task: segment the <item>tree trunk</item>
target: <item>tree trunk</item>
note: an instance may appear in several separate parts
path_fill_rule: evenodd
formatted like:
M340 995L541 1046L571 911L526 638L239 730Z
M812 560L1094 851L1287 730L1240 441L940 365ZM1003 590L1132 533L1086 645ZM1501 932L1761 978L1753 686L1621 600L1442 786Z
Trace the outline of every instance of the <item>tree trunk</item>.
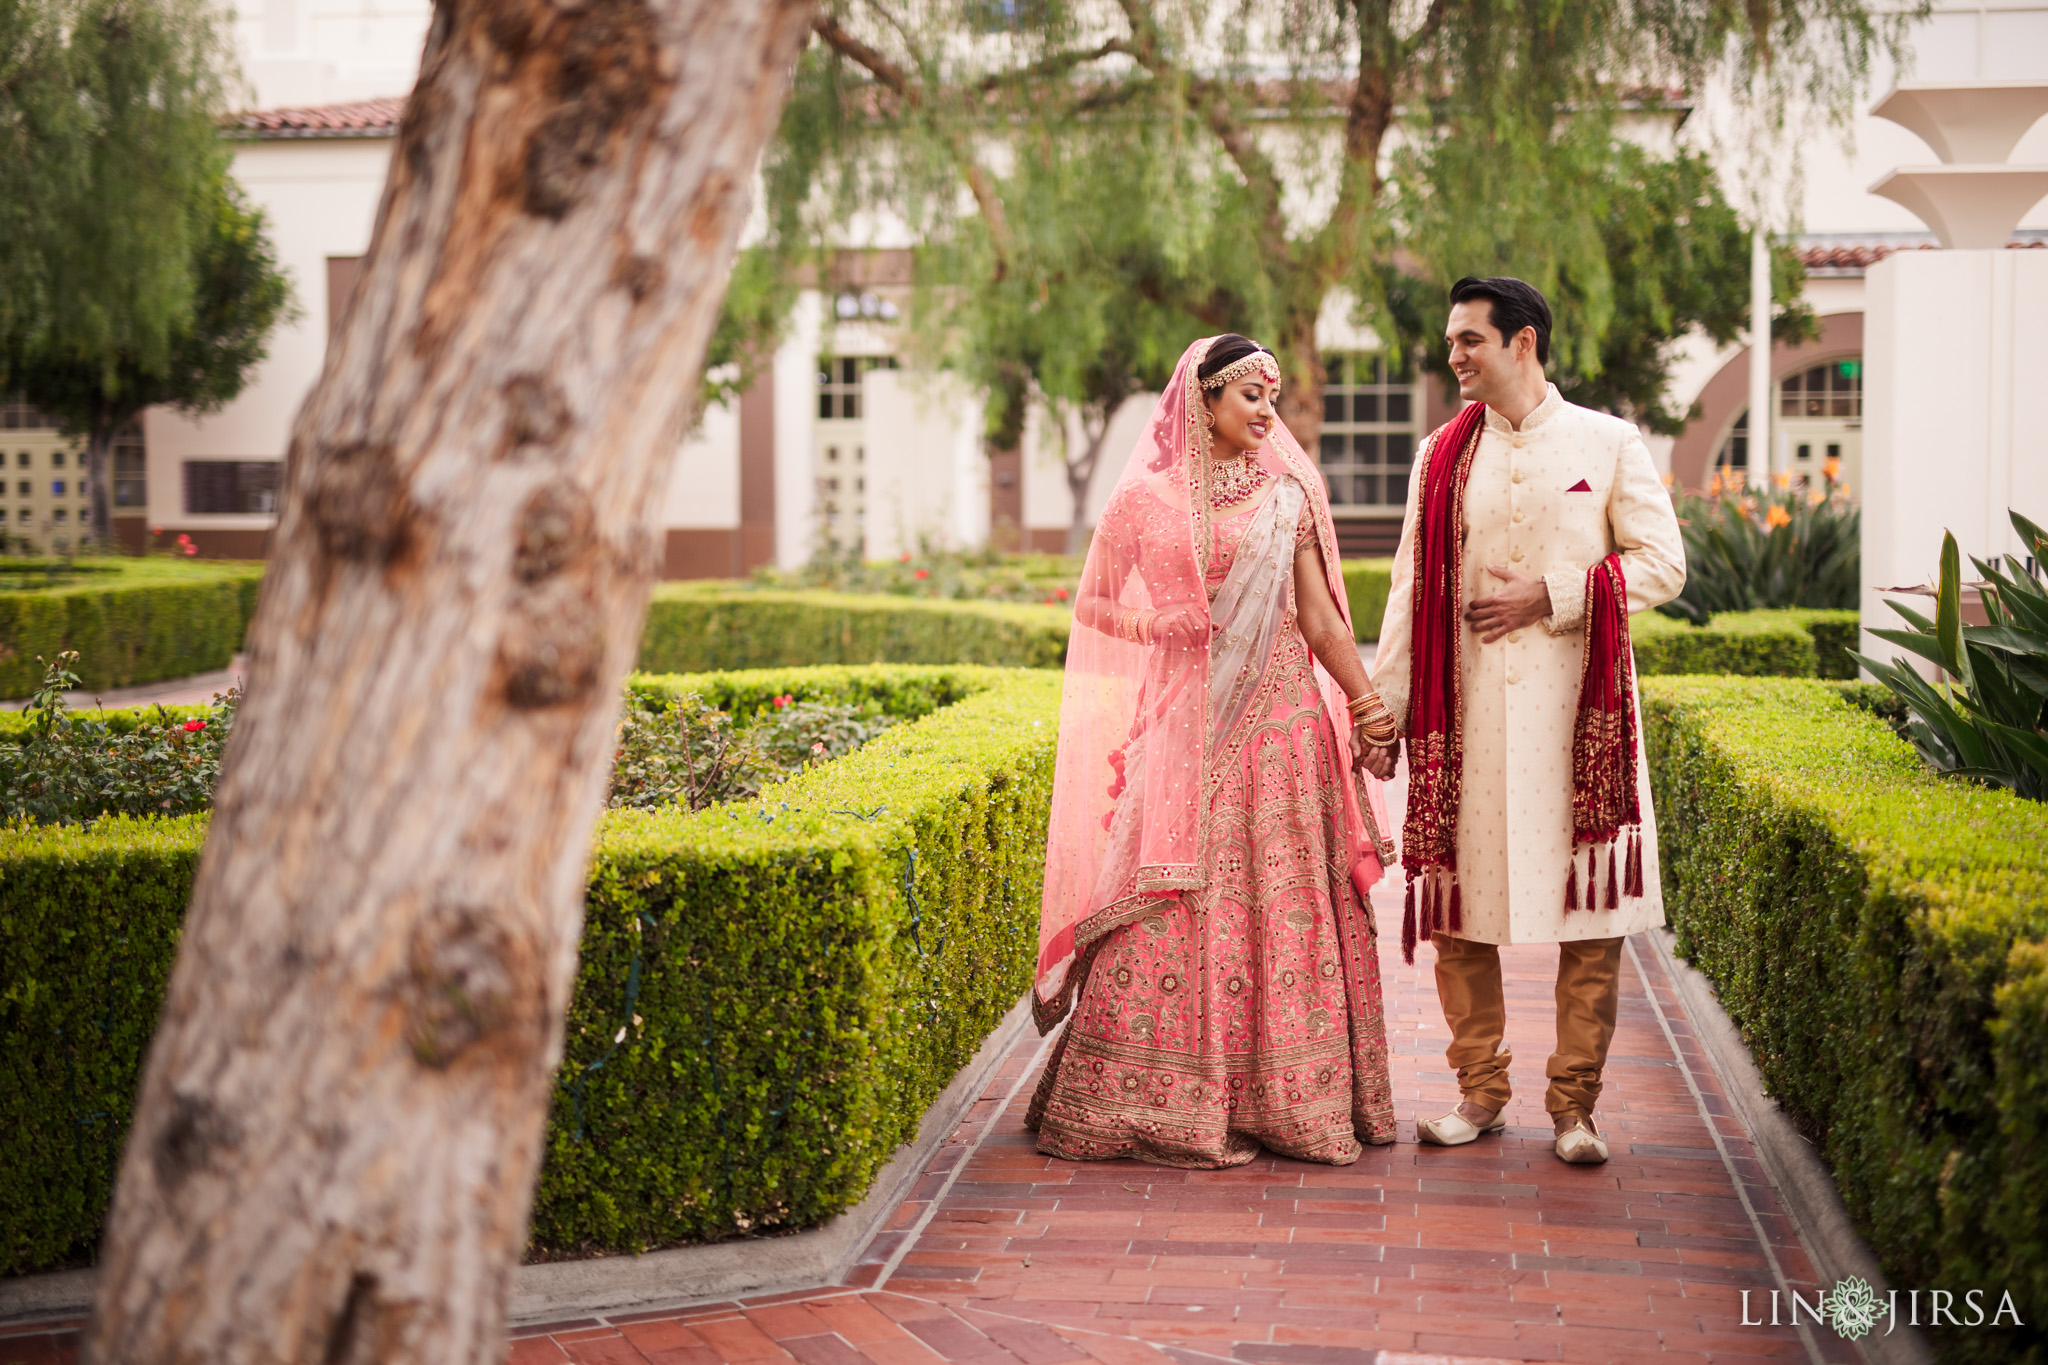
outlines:
M1059 425L1066 479L1072 501L1071 517L1066 540L1066 554L1080 555L1086 552L1090 536L1087 502L1089 493L1114 411L1113 407L1104 412L1091 431L1086 408L1081 415L1082 431L1087 443L1080 459L1064 458L1071 445L1064 414L1055 418Z
M89 489L91 526L88 534L79 536L81 549L89 543L104 552L111 548L111 446L116 427L111 421L103 419L95 422L88 432L84 454L84 470Z
M1289 310L1282 322L1278 357L1284 367L1279 416L1312 461L1318 460L1318 446L1323 416L1323 388L1328 379L1316 341L1318 294L1313 307Z
M437 6L361 281L319 382L296 421L273 557L250 641L250 675L111 1212L86 1360L141 1365L157 1362L486 1362L504 1358L510 1274L521 1253L578 940L589 836L607 779L622 676L630 665L659 548L654 531L684 398L693 391L755 175L812 12L810 0L480 0Z

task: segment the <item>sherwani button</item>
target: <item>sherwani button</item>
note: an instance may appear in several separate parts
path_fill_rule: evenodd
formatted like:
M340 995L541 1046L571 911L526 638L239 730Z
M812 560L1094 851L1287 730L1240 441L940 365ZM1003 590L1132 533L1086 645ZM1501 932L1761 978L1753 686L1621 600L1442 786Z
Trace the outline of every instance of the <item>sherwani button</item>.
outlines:
M1518 562L1524 559L1524 551L1518 548L1511 553L1511 560Z
M1519 675L1511 670L1506 676L1506 682L1511 685L1519 683Z
M1512 483L1519 484L1524 482L1525 475L1521 469L1516 469L1512 476Z
M1518 630L1509 632L1506 638L1511 643L1516 643L1520 641L1522 637L1522 632Z
M1512 521L1518 524L1525 521L1525 512L1518 510L1513 513Z

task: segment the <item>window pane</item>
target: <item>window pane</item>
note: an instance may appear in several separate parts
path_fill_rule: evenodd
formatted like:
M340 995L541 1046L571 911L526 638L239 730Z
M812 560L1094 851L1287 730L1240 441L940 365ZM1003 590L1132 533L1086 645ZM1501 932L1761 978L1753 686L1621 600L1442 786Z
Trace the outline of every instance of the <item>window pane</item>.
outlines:
M834 400L831 392L820 393L818 416L822 419L831 419L834 414Z
M1388 434L1385 440L1385 461L1388 466L1398 468L1405 468L1412 464L1414 437L1407 433Z
M860 409L859 404L860 396L858 392L843 394L841 402L842 416L849 419L857 419L860 415Z
M1389 394L1387 400L1387 421L1394 423L1406 423L1412 420L1412 394L1404 392Z
M1409 475L1405 473L1387 475L1385 481L1386 500L1389 505L1405 505L1408 495Z
M1354 396L1353 403L1353 420L1360 422L1375 422L1379 420L1379 395L1370 393L1361 393Z
M1369 505L1378 503L1379 480L1377 475L1353 475L1353 502L1362 505Z
M1354 457L1360 464L1377 464L1380 458L1381 438L1378 434L1359 433L1353 436Z
M1322 359L1326 377L1325 381L1326 387L1340 386L1350 381L1345 378L1346 358L1341 354L1325 355Z
M1327 466L1337 465L1344 462L1346 455L1346 438L1341 434L1334 434L1326 432L1320 436L1320 462Z
M1340 422L1345 420L1345 397L1341 394L1326 391L1324 395L1324 421L1329 422Z
M853 358L849 357L840 359L840 379L843 384L851 385L857 383L859 376L857 361Z
M1328 485L1329 499L1333 506L1345 505L1347 501L1345 494L1348 481L1341 476L1326 476L1326 481Z
M1843 394L1837 394L1831 400L1832 415L1838 417L1853 417L1858 415L1856 399L1853 395Z

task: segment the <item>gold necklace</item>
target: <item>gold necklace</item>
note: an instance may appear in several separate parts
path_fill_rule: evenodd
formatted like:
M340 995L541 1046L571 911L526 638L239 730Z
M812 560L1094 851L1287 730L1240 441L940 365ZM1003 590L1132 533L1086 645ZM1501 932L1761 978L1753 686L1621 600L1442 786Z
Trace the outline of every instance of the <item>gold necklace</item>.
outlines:
M1269 476L1263 466L1249 455L1227 458L1211 458L1209 468L1211 478L1210 497L1212 509L1218 510L1246 499L1263 486Z

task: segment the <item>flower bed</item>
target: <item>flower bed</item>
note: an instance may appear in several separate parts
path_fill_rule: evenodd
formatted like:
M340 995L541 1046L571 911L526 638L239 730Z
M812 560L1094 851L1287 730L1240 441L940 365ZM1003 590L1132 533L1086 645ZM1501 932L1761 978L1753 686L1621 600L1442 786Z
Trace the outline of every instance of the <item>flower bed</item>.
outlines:
M793 701L872 702L902 720L854 753L766 789L760 798L696 811L615 810L603 817L593 851L579 970L533 1216L534 1256L619 1252L821 1222L855 1204L934 1098L1029 984L1058 715L1059 677L1043 671L885 667L787 670L692 678L635 678L641 705L693 694L737 711ZM0 1274L77 1259L95 1240L207 824L201 815L0 831Z
M1858 670L1850 651L1857 647L1858 617L1857 612L1794 608L1720 613L1700 627L1653 611L1633 614L1630 624L1637 669L1640 674L1706 674L1854 679Z
M1666 901L1681 953L1708 975L1750 1045L1766 1084L1827 1159L1849 1208L1899 1288L2011 1292L2027 1328L1936 1332L1940 1354L1950 1361L2041 1359L2048 1349L2048 1153L2048 891L2048 807L1932 773L1879 717L1856 707L1876 689L1799 680L1648 678L1642 684L1646 738L1658 808Z
M153 558L82 560L67 566L51 587L45 574L0 574L0 698L28 697L43 674L37 657L53 662L61 651L74 650L81 654L83 686L93 689L124 687L226 668L241 643L261 582L261 564Z
M758 589L732 583L665 583L654 591L642 637L638 666L649 672L680 672L832 664L901 663L990 665L1053 668L1063 663L1070 618L1067 609L1051 606L809 590Z

